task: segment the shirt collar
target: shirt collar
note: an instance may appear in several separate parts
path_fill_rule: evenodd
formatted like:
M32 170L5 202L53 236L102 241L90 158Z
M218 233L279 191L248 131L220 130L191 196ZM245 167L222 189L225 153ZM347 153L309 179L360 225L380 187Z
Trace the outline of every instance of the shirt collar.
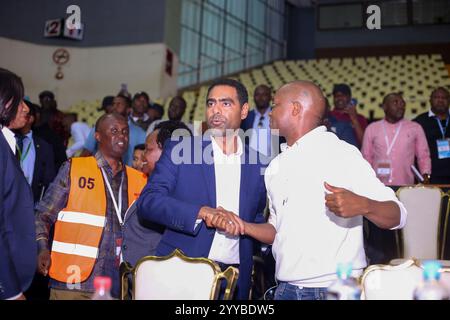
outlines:
M431 109L428 111L428 115L430 118L435 117L436 117L436 115ZM450 110L448 114L449 114L450 117Z
M241 156L243 152L243 147L242 142L239 136L236 136L237 142L237 151L234 153L228 155L224 154L224 153L214 138L215 137L211 137L212 144L213 150L215 156L224 157L237 156Z
M384 124L385 125L393 127L395 127L399 125L407 119L403 118L395 123L391 123L384 118L383 120Z
M100 151L97 151L96 155L95 153L95 157L98 167L100 168L104 168L109 175L112 176L112 169L109 164L104 157ZM122 161L122 166L120 167L119 172L123 171L124 166Z
M137 117L130 115L131 119L135 122L139 121L137 120L147 121L149 118L148 114L144 113L142 117Z
M254 110L255 110L256 119L257 117L258 119L262 117L263 116L266 118L264 119L268 119L269 115L270 111L271 113L271 109L272 108L268 107L265 112L266 113L262 114L255 108Z
M15 135L10 129L5 126L3 127L2 128L2 132L12 151L15 155L16 149L16 144Z
M324 126L320 126L310 131L296 141L292 146L288 146L287 143L282 143L280 146L281 152L291 149L299 148L304 145L309 141L315 139L313 138L327 131L327 128Z
M24 136L30 139L31 141L33 136L32 130L29 131L31 132L29 132Z

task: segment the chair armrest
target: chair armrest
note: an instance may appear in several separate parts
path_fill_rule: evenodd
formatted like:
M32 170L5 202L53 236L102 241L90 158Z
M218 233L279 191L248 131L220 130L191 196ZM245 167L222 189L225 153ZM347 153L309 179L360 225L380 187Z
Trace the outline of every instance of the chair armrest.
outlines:
M128 262L123 261L120 265L119 269L120 275L120 282L121 292L120 299L123 300L131 300L132 297L129 294L128 290L129 288L128 275L132 273L134 269L129 262Z

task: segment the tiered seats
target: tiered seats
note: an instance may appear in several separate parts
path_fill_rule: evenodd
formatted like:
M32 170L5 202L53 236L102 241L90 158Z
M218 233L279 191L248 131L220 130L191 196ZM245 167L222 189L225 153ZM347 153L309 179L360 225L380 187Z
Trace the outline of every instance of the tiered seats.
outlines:
M308 80L317 83L325 93L331 105L333 84L340 83L348 83L352 88L353 95L358 101L358 111L370 119L381 118L385 115L380 107L383 97L390 92L402 92L407 105L406 117L410 119L429 109L429 97L432 89L438 86L444 86L450 89L450 81L449 74L439 54L419 55L341 58L288 61L278 61L240 74L236 77L246 86L249 92L251 109L253 105L252 96L255 87L261 84L268 84L275 90L285 83L294 80ZM205 98L203 94L208 86L201 87L196 106L192 120L202 120L204 116L204 104Z
M77 113L78 115L78 121L86 122L89 126L93 127L98 118L103 114L103 111L98 111L99 106L101 106L101 100L90 101L90 102L82 100L80 103L71 106L68 110L68 112Z
M332 86L337 83L348 83L352 88L353 95L358 101L358 111L368 118L381 118L385 115L380 107L383 97L389 92L402 92L407 105L406 117L410 119L429 109L429 97L432 89L438 86L443 86L450 89L450 76L440 54L432 55L419 55L341 58L288 61L278 61L237 74L233 77L242 82L246 87L249 93L250 107L254 105L252 96L255 88L261 84L267 84L275 90L285 83L295 80L308 80L317 83L325 93L331 105L332 103ZM199 88L182 91L182 95L187 102L187 110L183 119L188 122L205 120L206 95L208 83ZM79 104L72 106L70 110L79 114L80 119L85 119L91 126L101 113L96 110L101 103L97 101L89 102L83 101ZM168 105L172 96L160 102L165 108L165 120L167 117Z

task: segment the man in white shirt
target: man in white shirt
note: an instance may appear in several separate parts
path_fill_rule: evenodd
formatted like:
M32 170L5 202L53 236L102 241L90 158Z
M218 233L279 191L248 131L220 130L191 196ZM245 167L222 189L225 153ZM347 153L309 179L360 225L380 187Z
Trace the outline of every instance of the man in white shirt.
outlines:
M66 150L66 154L68 158L70 158L78 155L82 150L86 140L90 133L91 127L86 123L78 121L78 117L77 113L65 113L64 124L68 132L69 130L71 134L71 138L69 142L69 146Z
M396 198L394 192L379 181L369 163L364 160L357 148L339 139L320 124L325 111L325 100L319 88L311 82L297 81L288 84L280 88L275 95L273 109L270 115L272 129L279 129L279 133L286 138L287 144L282 146L282 153L271 162L265 174L265 181L269 199L270 216L268 223L259 224L237 221L239 227L236 231L271 245L276 262L276 275L279 285L275 293L275 299L325 299L326 289L336 278L335 271L338 263L352 262L353 266L353 275L358 276L367 265L363 242L363 216L381 228L386 229L402 228L405 224L407 214L405 208ZM228 213L220 213L227 218Z
M248 114L248 94L244 86L236 80L220 79L213 83L208 90L206 102L206 118L211 134L211 140L204 140L197 138L185 138L181 142L171 141L165 144L162 154L148 182L137 202L138 214L141 219L150 220L166 227L156 250L156 255L166 256L178 248L190 257L206 257L216 261L224 271L230 265L239 268L239 277L235 294L236 299L248 299L251 285L251 275L253 260L254 240L249 237L241 237L238 233L231 236L216 230L217 226L229 232L234 232L236 228L232 219L225 219L219 214L223 212L249 222L256 223L265 221L262 214L266 203L264 181L261 173L262 165L258 163L249 163L250 153L248 146L244 145L238 135L241 122ZM178 158L181 151L183 160Z

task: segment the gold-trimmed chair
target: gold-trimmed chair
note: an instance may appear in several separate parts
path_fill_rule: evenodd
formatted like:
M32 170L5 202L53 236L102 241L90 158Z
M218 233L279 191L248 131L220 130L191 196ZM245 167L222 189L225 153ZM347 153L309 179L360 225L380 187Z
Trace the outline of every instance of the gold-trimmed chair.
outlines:
M444 254L449 214L449 209L448 207L444 217L442 217L441 206L443 199L449 195L441 190L441 189L435 186L418 185L414 186L402 187L397 190L397 195L408 211L408 216L406 226L399 232L397 232L397 245L401 257L408 259L411 257L416 257L422 259L444 259ZM442 221L444 221L444 227L440 226Z
M365 269L361 279L362 292L361 299L368 300L413 300L414 289L421 283L423 275L422 260L412 258L407 260L403 260L401 264L395 264L384 265L380 264L376 265L372 265ZM440 261L443 266L441 269L441 282L450 290L450 267L445 267L450 261Z
M223 273L218 264L211 260L206 258L193 258L185 256L179 249L175 249L170 255L161 257L153 256L147 256L140 259L133 268L128 262L123 262L120 267L121 279L121 299L144 300L216 300L219 296L221 285L221 281L226 281L225 291L223 295L223 300L228 300L232 298L239 274L238 269L233 267L228 267ZM132 279L131 283L132 289L132 294L130 298L128 287L130 273Z

